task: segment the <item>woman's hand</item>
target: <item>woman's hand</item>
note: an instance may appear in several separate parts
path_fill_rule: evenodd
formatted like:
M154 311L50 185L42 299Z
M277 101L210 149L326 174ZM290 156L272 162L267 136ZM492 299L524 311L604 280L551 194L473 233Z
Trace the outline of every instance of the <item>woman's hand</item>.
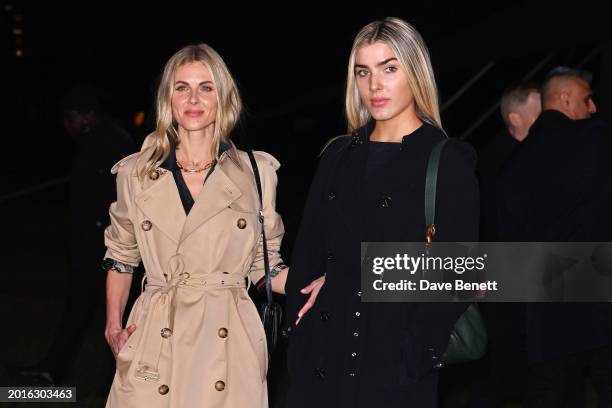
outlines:
M295 323L297 325L300 321L304 314L313 306L320 291L325 282L325 274L310 283L309 285L300 290L301 293L306 294L310 293L310 296L307 301L298 313L298 318Z
M127 341L130 335L136 330L136 324L132 324L125 328L127 329L115 328L105 328L105 337L116 359L118 354L123 347Z

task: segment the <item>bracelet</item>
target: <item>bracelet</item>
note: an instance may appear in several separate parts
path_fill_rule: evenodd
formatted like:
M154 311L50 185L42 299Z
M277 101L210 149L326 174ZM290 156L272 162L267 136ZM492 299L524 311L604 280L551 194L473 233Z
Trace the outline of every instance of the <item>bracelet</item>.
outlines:
M105 258L102 262L102 268L104 271L108 271L112 269L120 273L134 273L134 266L117 261L111 258Z
M287 268L287 265L282 261L280 262L270 270L270 277L272 278L278 275L283 269Z

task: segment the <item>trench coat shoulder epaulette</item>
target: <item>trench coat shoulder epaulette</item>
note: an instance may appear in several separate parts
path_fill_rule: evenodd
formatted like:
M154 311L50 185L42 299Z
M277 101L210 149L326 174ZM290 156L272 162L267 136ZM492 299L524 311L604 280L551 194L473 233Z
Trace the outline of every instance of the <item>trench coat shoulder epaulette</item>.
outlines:
M266 165L271 166L274 171L278 170L281 165L279 161L272 155L266 152L254 150L253 153L259 167ZM250 161L246 152L240 150L239 153L242 161L250 164Z
M133 167L133 163L135 163L139 154L141 154L141 152L136 152L134 153L129 155L123 158L116 163L112 166L111 171L112 174L116 174L118 173L120 168L124 168Z
M111 174L117 174L120 168L131 172L135 170L141 170L142 167L146 165L146 161L151 155L153 151L155 144L154 134L149 134L145 139L141 147L140 151L136 152L125 157L117 162L111 169Z

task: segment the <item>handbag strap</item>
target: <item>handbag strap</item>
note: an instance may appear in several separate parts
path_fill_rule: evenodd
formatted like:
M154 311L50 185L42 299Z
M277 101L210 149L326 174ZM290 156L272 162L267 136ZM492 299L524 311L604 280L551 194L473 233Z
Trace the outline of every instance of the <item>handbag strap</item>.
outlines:
M269 269L269 261L265 231L263 208L262 190L260 177L257 164L251 149L248 149L247 153L251 163L256 183L260 203L259 220L262 226L262 232L263 254L265 278L265 284L266 290L267 302L270 306L273 301L272 295L271 280Z
M445 138L435 145L430 154L426 171L425 192L425 218L426 228L425 237L427 244L431 243L436 232L435 218L436 198L437 180L441 153L445 144L449 139Z

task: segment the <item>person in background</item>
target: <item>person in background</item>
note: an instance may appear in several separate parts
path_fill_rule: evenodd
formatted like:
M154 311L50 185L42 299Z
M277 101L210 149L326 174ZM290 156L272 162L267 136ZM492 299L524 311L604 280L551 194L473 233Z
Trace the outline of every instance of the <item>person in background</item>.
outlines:
M64 311L46 356L36 365L22 369L20 373L28 383L43 385L61 385L80 350L83 335L92 324L100 323L92 321L97 307L103 305L104 297L99 293L104 290L105 280L92 271L99 269L99 260L103 253L103 241L102 232L110 223L108 207L116 198L114 178L108 170L117 160L134 151L136 147L131 137L118 122L101 110L98 93L92 85L81 83L70 88L60 103L63 127L75 143L70 178L70 221L64 237L57 237L69 244L69 264Z
M590 117L597 111L590 85L590 74L566 67L558 67L548 75L542 87L543 111L530 129L529 135L512 156L500 174L498 186L499 232L500 240L524 242L612 242L612 180L612 137L606 123ZM600 407L612 407L612 305L601 303L535 303L526 305L526 329L528 369L527 407L583 407L585 403L584 376L589 375L597 392Z
M478 373L472 384L473 397L471 406L475 408L497 406L507 401L521 401L524 395L526 370L524 319L524 305L517 303L483 303L479 305L487 330L488 340L487 355L479 364ZM478 151L478 173L481 196L481 229L480 240L484 242L497 241L497 204L496 200L497 178L499 171L517 147L528 135L530 128L541 112L541 96L538 84L522 81L509 85L502 94L500 102L500 113L506 127Z
M505 126L504 130L495 136L478 151L478 165L477 170L480 184L481 200L481 241L487 242L497 240L497 235L496 184L498 174L504 163L510 156L514 150L527 136L530 128L541 112L541 97L538 85L531 82L517 82L506 88L501 97L500 104L500 113Z

